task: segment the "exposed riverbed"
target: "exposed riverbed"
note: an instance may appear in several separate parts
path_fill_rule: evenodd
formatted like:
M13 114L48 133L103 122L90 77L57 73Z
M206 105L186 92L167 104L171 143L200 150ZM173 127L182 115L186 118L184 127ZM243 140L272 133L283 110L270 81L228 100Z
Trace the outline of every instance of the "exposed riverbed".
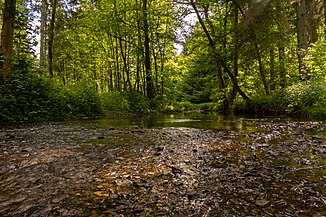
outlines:
M211 114L188 114L186 115L147 117L120 117L104 119L17 126L3 126L0 131L0 216L115 216L121 214L125 216L313 216L326 216L326 129L324 123L313 121L297 121L282 119L262 119L227 117Z

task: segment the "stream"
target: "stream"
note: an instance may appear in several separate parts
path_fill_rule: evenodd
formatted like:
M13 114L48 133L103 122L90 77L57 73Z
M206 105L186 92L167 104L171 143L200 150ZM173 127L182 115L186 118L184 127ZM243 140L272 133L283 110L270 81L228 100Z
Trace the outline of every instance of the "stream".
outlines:
M0 216L168 216L308 216L317 217L326 216L326 126L324 122L281 118L268 118L225 116L213 113L188 113L150 116L120 116L100 119L0 126Z

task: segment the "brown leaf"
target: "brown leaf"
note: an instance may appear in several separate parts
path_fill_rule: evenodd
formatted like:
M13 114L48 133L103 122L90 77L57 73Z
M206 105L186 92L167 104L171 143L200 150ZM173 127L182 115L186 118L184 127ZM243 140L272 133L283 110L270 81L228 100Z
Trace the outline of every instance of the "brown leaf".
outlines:
M257 206L264 207L265 207L269 205L270 203L271 202L263 199L258 199L258 201L257 199L255 203Z

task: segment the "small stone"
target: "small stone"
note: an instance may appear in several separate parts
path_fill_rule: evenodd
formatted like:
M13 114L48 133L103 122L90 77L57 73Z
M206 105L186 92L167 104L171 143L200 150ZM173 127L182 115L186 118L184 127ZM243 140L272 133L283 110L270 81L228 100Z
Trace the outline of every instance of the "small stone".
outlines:
M181 174L183 171L180 169L172 166L171 169L173 174Z
M191 192L187 194L187 198L190 200L194 200L198 198L198 194L194 192Z
M270 203L271 202L263 199L258 199L258 201L257 199L255 203L257 206L264 207L265 207L269 205Z

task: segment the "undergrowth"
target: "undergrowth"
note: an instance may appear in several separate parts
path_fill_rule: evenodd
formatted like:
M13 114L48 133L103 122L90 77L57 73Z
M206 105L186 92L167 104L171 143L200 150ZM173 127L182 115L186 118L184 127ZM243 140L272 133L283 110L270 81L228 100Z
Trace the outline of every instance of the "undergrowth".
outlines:
M162 102L159 98L149 99L139 92L125 91L120 92L102 93L100 96L102 104L102 111L105 112L112 112L110 111L119 112L124 112L143 113L147 113L155 111L161 111L161 106Z
M52 79L46 78L42 78L33 73L29 73L21 74L13 74L10 79L0 86L0 121L14 121L37 120L49 120L73 118L77 118L85 116L93 116L101 113L101 104L100 99L96 91L95 86L88 82L83 82L76 85L68 85L66 86Z
M324 82L315 82L307 84L301 83L292 86L285 89L269 95L259 96L253 96L251 102L246 102L242 100L238 100L235 102L234 109L236 113L254 114L277 115L286 115L292 117L301 118L318 119L322 120L326 119L326 86Z
M205 110L214 111L218 111L220 110L220 106L218 103L210 102L206 103L194 104L188 101L182 101L180 102L172 102L165 106L164 109L165 112L179 112L188 111Z

